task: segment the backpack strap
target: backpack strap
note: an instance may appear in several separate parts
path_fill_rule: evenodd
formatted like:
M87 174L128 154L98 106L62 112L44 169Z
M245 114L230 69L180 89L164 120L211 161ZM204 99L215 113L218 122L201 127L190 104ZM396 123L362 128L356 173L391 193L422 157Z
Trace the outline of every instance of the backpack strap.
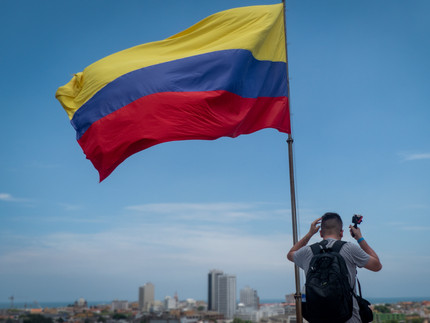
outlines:
M358 284L359 294L360 298L362 298L361 286L359 281L357 276L356 279Z
M313 253L313 255L316 255L322 252L320 251L324 248L319 244L321 243L315 243L310 246L310 247Z
M318 243L315 243L310 246L313 253L313 255L315 255L319 254L324 250L330 250L339 253L342 247L346 242L346 241L337 240L333 245L331 248L327 248L328 241L326 240L324 240Z
M335 242L331 248L333 251L339 253L341 249L346 242L346 241L337 240L336 242L335 240Z

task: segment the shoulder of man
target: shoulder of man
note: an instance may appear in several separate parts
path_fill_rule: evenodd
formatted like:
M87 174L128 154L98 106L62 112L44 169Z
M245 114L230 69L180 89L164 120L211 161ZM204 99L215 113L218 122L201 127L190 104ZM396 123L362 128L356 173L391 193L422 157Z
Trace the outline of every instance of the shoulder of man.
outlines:
M305 245L307 246L304 246L299 249L295 252L295 256L301 256L309 253L313 253L312 252L310 245Z
M369 258L369 255L363 251L359 245L355 243L347 241L343 246L340 252L341 255L347 260L359 267L363 267L367 262Z
M304 246L295 252L293 257L294 263L296 263L300 268L305 269L308 265L313 254L311 249L310 245L305 245L307 246Z

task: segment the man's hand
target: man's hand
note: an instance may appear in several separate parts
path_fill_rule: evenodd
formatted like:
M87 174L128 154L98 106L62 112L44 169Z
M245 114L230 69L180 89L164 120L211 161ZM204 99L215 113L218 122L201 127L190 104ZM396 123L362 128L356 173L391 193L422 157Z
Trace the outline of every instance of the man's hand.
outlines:
M318 232L320 228L321 218L318 218L312 222L309 232L299 241L291 248L287 255L287 257L290 261L294 261L294 253L302 247L306 245L314 234Z
M321 220L323 218L319 218L315 220L314 220L311 225L310 227L309 234L312 236L318 232L320 228Z
M360 228L356 228L352 225L350 225L349 228L350 228L350 232L352 237L357 240L361 238L362 236Z
M376 252L369 246L367 242L364 239L359 242L359 246L369 255L369 259L367 263L367 264L363 267L372 271L379 271L382 269L382 265ZM348 227L350 228L350 232L353 238L357 240L361 239L362 235L361 230L357 227L356 229L352 224Z

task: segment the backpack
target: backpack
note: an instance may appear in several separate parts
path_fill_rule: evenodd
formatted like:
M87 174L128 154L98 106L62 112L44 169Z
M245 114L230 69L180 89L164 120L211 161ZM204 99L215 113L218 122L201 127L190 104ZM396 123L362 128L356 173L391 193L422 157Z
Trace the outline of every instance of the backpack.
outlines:
M306 277L305 289L306 291L306 302L304 306L303 313L304 318L312 323L343 323L352 317L353 305L353 292L349 282L349 276L345 261L339 253L346 241L336 241L331 248L327 248L328 241L324 240L322 242L311 245L313 254Z

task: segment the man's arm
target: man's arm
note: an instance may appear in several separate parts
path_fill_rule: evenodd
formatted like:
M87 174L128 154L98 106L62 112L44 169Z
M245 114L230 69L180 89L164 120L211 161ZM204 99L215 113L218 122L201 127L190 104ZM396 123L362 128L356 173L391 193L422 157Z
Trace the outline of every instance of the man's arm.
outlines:
M364 268L376 272L381 270L382 269L382 265L377 254L376 253L368 244L362 237L361 230L350 225L350 230L351 234L357 241L360 240L359 245L363 251L364 251L370 256L368 261Z
M294 260L294 253L301 248L307 245L307 244L313 235L319 231L320 227L321 218L319 218L312 222L309 232L291 248L287 255L287 259L293 262Z

